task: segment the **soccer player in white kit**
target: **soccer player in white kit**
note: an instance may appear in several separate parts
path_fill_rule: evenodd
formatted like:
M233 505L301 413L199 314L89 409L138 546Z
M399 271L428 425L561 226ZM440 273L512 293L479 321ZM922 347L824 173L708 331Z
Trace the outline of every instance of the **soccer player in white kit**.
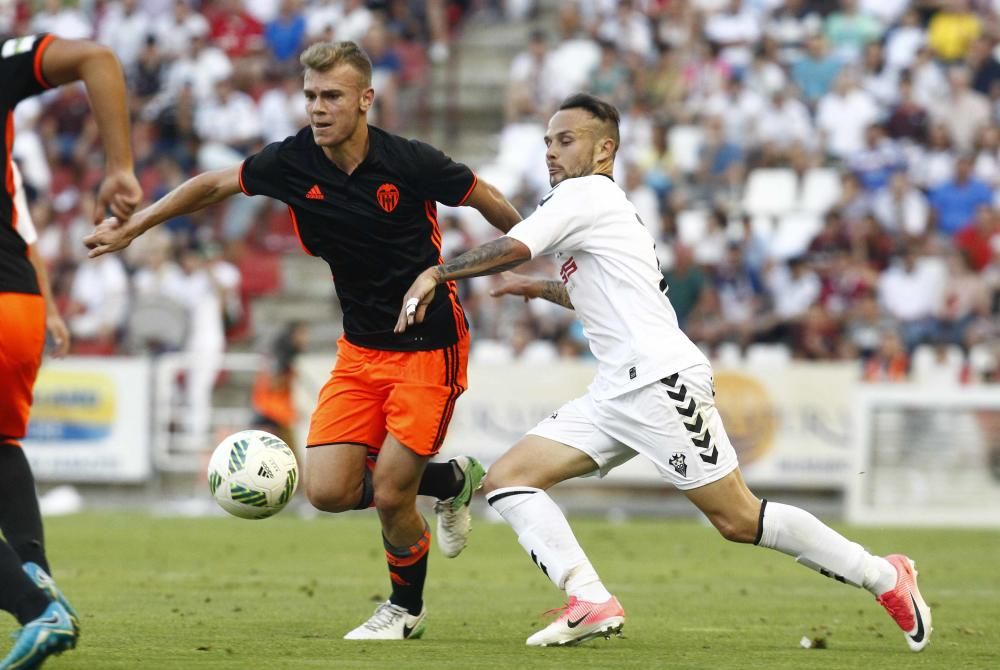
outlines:
M512 526L522 546L547 577L568 595L568 603L554 622L526 639L530 646L568 645L621 631L625 617L621 603L606 590L558 506L544 491L565 479L596 473L600 476L640 453L650 459L664 479L680 489L728 540L774 548L827 576L870 591L904 631L909 648L918 652L927 645L931 629L931 611L917 589L915 564L904 555L875 556L799 508L756 498L745 484L715 403L711 364L679 328L654 251L654 241L625 194L610 176L619 142L618 114L614 107L590 95L578 94L566 99L550 120L544 142L552 187L534 213L503 236L423 272L407 292L396 328L398 332L421 320L438 284L446 281L502 272L540 255L555 254L561 279L547 280L511 274L495 293L546 299L577 311L599 369L586 394L567 403L535 427L490 468L485 484L488 503Z

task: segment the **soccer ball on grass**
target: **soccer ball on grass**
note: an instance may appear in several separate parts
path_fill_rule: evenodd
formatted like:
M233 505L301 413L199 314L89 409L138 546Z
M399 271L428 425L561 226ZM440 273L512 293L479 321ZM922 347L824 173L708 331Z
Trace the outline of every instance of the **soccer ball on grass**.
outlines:
M224 510L237 517L251 519L263 519L282 510L292 497L298 485L298 469L294 453L284 441L269 433L258 430L244 430L225 438L216 448L210 460L207 474L210 493Z

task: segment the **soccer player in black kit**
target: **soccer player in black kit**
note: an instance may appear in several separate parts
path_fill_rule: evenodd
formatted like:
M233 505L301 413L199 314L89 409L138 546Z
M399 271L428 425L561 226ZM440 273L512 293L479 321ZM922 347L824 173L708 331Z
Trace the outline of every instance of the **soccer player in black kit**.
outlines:
M366 622L346 635L346 639L402 639L420 637L424 628L423 587L431 532L416 507L417 494L438 497L438 542L446 556L455 556L464 546L469 527L468 501L485 474L480 463L462 456L447 463L427 464L440 448L457 399L467 386L468 326L454 283L442 285L428 308L422 325L403 334L394 334L399 298L425 267L441 262L441 232L436 221L436 203L473 206L502 233L521 220L519 214L495 188L476 178L472 171L427 144L399 137L367 124L367 113L374 101L369 58L354 42L316 43L301 54L309 126L283 141L271 144L233 168L205 173L189 180L126 222L107 218L85 241L92 257L124 248L140 233L169 219L211 205L237 193L268 196L286 202L303 250L329 263L344 315L344 335L338 343L337 363L321 394L311 421L305 479L308 499L316 508L333 513L376 506L381 525L393 592Z
M79 619L49 574L50 570L44 544L43 527L30 466L19 442L26 435L35 381L41 364L46 330L58 317L39 256L15 205L15 173L11 153L14 137L14 109L19 102L55 86L82 80L86 88L105 151L106 172L97 196L97 220L110 211L125 219L139 203L142 191L133 173L124 77L120 65L110 49L85 40L64 40L47 33L0 39L0 119L5 127L5 140L0 148L3 187L0 191L0 407L0 573L0 609L11 612L22 625L13 646L0 663L0 669L39 667L47 657L75 646L79 632Z

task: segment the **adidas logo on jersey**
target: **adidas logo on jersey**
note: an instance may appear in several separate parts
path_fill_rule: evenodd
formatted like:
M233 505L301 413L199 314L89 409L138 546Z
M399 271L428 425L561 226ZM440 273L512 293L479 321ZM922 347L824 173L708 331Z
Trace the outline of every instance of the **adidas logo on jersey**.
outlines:
M309 190L306 194L307 199L321 200L325 199L324 195L317 184L314 184Z

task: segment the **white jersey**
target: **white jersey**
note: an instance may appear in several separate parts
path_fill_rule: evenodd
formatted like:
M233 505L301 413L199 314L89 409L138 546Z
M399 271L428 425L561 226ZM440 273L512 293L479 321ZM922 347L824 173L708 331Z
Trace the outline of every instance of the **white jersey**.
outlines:
M705 356L679 328L675 312L666 295L666 286L659 268L652 237L639 218L635 207L612 179L602 174L564 180L545 196L534 213L511 229L506 235L525 244L533 257L555 253L561 276L598 364L598 373L589 390L598 399L613 398L698 364L709 364Z

